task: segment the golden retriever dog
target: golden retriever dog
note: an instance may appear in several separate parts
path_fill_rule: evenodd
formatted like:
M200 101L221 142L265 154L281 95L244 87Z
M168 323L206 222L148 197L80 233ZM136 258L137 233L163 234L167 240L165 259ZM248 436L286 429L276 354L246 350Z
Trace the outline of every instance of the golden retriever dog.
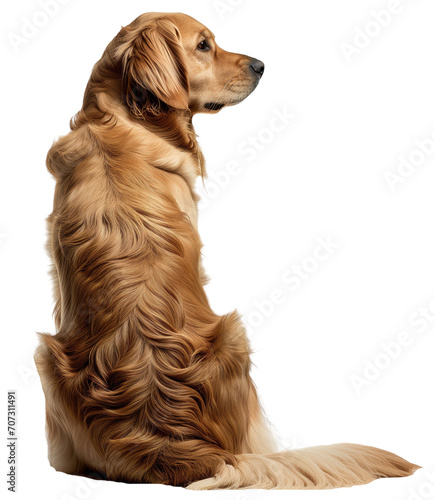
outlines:
M261 60L225 51L216 44L213 34L202 24L184 14L150 13L139 16L112 40L93 69L85 93L82 108L70 123L71 131L52 145L47 157L47 168L56 180L53 213L48 217L49 235L48 248L53 264L56 335L42 334L35 358L45 395L49 463L60 472L134 483L159 483L196 489L247 488L320 489L365 484L377 478L407 476L419 468L392 453L371 447L343 444L277 452L249 374L251 364L248 338L236 312L220 317L211 310L203 288L206 278L201 266L201 243L197 228L197 200L194 181L205 174L205 164L191 120L199 112L213 113L242 101L255 89L265 69Z

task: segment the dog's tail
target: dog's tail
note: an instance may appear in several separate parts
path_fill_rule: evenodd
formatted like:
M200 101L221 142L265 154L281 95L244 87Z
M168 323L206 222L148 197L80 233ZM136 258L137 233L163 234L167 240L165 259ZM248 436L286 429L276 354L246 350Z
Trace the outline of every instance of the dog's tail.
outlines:
M187 488L197 490L254 488L277 489L325 489L365 484L379 478L390 477L402 477L411 475L420 467L407 461L392 453L376 448L353 444L337 444L328 446L322 446L265 455L249 454L237 455L235 465L226 465L213 477L198 481L191 484Z

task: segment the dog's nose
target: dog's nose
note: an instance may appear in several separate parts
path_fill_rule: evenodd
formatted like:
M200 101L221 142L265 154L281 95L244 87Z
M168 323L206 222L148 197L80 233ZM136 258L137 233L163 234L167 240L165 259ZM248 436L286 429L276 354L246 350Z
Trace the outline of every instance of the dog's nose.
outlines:
M264 72L264 70L265 66L263 62L257 59L251 59L250 63L250 67L251 69L257 77L261 78Z

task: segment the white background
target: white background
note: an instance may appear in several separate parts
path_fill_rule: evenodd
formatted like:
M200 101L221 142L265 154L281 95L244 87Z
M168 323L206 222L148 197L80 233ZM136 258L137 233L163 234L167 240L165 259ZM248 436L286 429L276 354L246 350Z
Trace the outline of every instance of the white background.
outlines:
M407 499L434 498L433 325L419 321L420 308L434 300L433 150L423 154L415 143L430 138L434 130L433 3L428 0L404 0L399 4L376 0L287 1L221 0L219 10L213 1L137 1L69 0L27 40L14 48L11 34L22 36L28 21L44 23L39 0L2 3L1 68L2 101L1 210L0 232L2 369L1 440L1 495L7 493L6 478L7 457L6 390L15 389L18 396L18 499L219 498L242 500L287 498L298 499ZM255 364L253 376L269 417L281 438L282 446L298 447L348 441L383 447L425 467L411 478L382 480L363 487L321 492L238 491L201 493L160 486L88 482L56 472L49 467L44 434L44 399L32 357L37 342L36 331L53 333L51 286L45 249L45 218L51 212L54 183L45 168L45 155L55 137L67 133L69 120L80 108L83 94L92 66L119 29L144 11L184 11L210 27L223 49L255 56L266 63L265 75L255 93L243 103L213 116L197 116L194 122L209 168L208 195L198 183L202 196L200 222L205 267L212 280L207 289L214 311L223 314L237 308L249 324ZM384 178L385 172L397 172L401 157L420 163L413 171L407 167L394 193ZM328 258L318 263L312 260L319 236L340 244ZM310 268L307 277L292 287L282 281L296 264ZM353 377L364 377L368 362L381 365L358 392ZM280 131L270 132L277 112L295 115ZM391 357L384 351L405 331L407 343ZM354 45L354 37L361 48L349 58L344 55L342 43ZM245 152L249 137L257 141L262 151ZM386 7L396 13L382 15L383 28L373 17ZM228 162L237 161L238 174L226 174ZM270 306L270 298L279 296L282 303ZM368 39L358 31L369 30Z

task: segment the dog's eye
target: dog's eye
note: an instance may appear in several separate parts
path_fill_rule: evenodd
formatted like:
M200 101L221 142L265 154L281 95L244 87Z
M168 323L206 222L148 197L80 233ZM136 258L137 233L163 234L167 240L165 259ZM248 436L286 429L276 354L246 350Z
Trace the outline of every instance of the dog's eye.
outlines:
M201 51L206 51L210 50L210 47L206 41L205 39L198 44L197 49Z

